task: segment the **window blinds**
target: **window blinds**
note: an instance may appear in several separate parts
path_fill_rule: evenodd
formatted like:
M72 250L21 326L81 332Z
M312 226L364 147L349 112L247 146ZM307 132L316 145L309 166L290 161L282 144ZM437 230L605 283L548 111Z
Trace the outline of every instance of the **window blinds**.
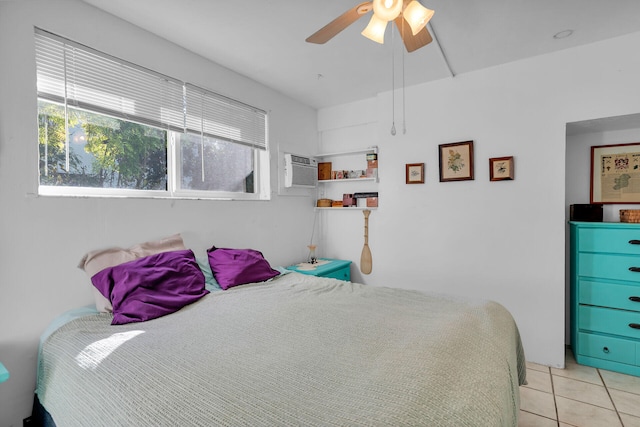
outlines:
M266 112L207 90L152 71L36 28L35 40L36 45L37 83L38 97L119 118L181 132L192 132L266 150Z
M186 114L186 129L195 130L207 136L217 137L229 141L261 148L266 148L266 116L264 112L242 103L190 84L185 84Z

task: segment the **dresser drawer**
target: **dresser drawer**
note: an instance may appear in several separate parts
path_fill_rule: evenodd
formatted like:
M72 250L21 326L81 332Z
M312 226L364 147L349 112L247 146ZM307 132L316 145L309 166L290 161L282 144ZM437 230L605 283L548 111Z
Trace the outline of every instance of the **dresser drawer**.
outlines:
M631 281L636 282L640 284L640 256L581 253L578 254L578 276L597 277L611 279ZM631 271L630 268L637 268L639 271Z
M640 255L640 228L621 229L595 228L581 228L578 232L578 240L579 244L578 251L595 252L603 252ZM630 243L635 242L636 244Z
M640 282L638 286L630 285L622 285L596 281L580 280L578 285L579 289L579 303L634 311L640 311Z
M578 328L582 331L589 331L605 333L633 338L640 339L640 312L635 312L605 308L580 305L578 309ZM634 324L637 328L629 326Z
M595 334L578 333L578 346L577 350L578 354L601 359L634 365L638 363L638 350L640 344L632 341Z

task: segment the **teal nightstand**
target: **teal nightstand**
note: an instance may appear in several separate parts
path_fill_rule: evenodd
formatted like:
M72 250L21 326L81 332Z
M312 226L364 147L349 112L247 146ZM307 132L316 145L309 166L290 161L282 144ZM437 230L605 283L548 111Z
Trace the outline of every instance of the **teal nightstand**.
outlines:
M295 271L302 274L311 275L319 277L334 278L346 281L350 281L351 277L350 270L351 261L343 260L321 258L319 261L321 262L325 261L325 263L321 263L312 269L307 269L303 267L299 267L300 264L293 265L286 267L289 270Z
M4 382L5 381L9 378L9 373L8 371L0 361L0 383Z

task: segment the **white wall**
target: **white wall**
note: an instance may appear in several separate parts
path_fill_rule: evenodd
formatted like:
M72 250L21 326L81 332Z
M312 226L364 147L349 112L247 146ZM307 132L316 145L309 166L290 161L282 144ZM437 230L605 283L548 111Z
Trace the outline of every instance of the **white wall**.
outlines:
M391 91L374 98L319 111L320 145L328 152L379 144L380 207L371 214L369 222L369 244L373 257L372 275L354 274L355 279L370 284L412 288L496 300L510 310L519 326L528 360L553 367L563 367L565 343L565 174L575 173L565 169L566 138L565 127L568 122L640 112L640 62L637 55L629 55L640 43L640 33L563 51L409 88L406 92L406 113L407 133L391 136ZM325 253L359 262L362 245L363 217L361 211L341 212L322 212L322 226L326 233L321 245ZM473 140L475 151L475 181L439 183L438 144ZM489 182L488 158L515 156L515 181ZM405 163L426 163L426 181L424 185L405 185ZM396 91L396 128L401 130L401 93Z
M299 154L314 153L317 142L317 116L315 111L265 87L154 36L79 1L0 1L0 359L10 371L11 378L0 386L0 426L19 426L30 413L35 383L37 340L49 321L66 310L92 302L89 281L76 265L86 251L111 245L124 246L182 231L187 245L201 255L208 246L250 247L261 250L273 265L288 265L304 258L313 213L311 197L282 197L275 194L278 187L276 152L293 148ZM272 201L250 202L73 198L47 198L34 196L37 179L37 108L33 29L34 25L166 74L216 91L268 111L272 155L271 167Z

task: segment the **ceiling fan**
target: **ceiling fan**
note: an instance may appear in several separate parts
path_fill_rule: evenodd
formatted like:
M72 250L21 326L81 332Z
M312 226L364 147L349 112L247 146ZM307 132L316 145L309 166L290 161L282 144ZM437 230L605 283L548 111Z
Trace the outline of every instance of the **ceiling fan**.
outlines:
M435 12L424 7L416 0L374 0L364 2L347 11L306 39L309 43L324 44L350 25L373 9L373 14L369 23L362 33L365 37L382 44L384 40L384 35L388 21L394 21L400 33L407 51L412 52L432 42L432 38L426 26Z

